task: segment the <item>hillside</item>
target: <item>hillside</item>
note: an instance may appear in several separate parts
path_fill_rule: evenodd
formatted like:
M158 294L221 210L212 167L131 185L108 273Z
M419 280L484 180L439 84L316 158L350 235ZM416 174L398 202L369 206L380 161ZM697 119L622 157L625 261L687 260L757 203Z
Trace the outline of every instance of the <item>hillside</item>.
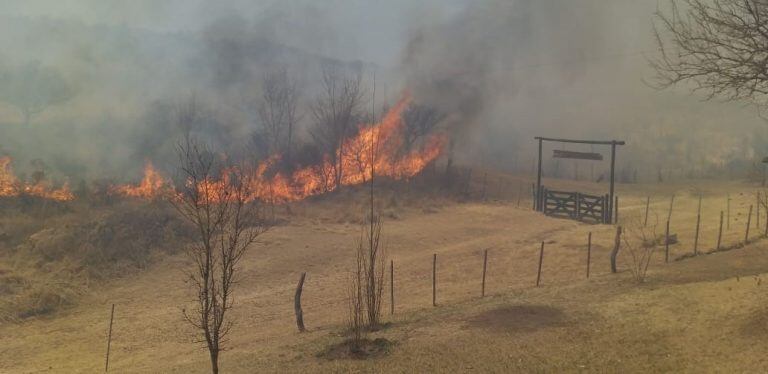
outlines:
M662 251L655 253L646 283L637 284L627 269L631 261L627 251L619 252L619 274L609 274L609 253L615 229L607 225L593 225L546 217L528 210L530 199L524 199L518 209L515 199L459 202L420 198L410 202L408 195L386 196L385 242L395 266L396 313L390 317L388 299L385 305L387 328L372 335L393 341L387 355L371 360L328 359L317 356L341 340L346 308L346 281L359 228L353 217L359 207L340 198L297 204L292 220L267 232L248 253L233 315L237 322L221 360L222 372L435 372L458 371L495 372L642 372L655 371L726 372L763 371L767 369L768 314L763 280L768 269L768 259L764 254L768 241L756 241L762 232L754 228L750 237L755 243L742 248L678 261L673 260L692 251L698 187L704 196L700 249L713 248L720 213L730 192L732 222L722 242L730 244L743 240L745 208L754 203L755 186L698 182L689 185L619 186L623 222L644 211L645 196L638 191L652 190L652 212L666 216L671 193L676 194L672 228L681 242L671 247L670 263L665 264ZM114 279L98 286L77 305L54 315L0 326L0 372L91 372L103 370L110 305L116 304L110 372L208 372L207 352L193 342L192 329L182 320L181 311L192 300L181 274L187 263L182 254L165 257L138 275ZM308 272L303 301L307 334L296 333L293 312L293 291L300 272ZM490 249L485 299L479 297L483 249ZM540 241L546 241L541 287L534 288ZM593 233L591 278L585 280L586 240L588 231ZM437 307L431 307L432 254L437 254Z

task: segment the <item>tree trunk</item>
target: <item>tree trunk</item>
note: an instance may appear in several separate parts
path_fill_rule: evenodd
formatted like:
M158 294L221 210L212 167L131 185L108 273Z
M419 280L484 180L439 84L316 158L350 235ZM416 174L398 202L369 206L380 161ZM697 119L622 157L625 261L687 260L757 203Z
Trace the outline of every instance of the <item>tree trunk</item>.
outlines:
M217 374L219 373L218 360L218 352L210 348L209 353L210 351L211 366L212 374Z
M292 165L292 151L293 127L293 123L289 123L288 125L287 144L285 152L286 153L285 160L287 165Z
M306 331L303 320L303 313L301 305L301 297L303 289L304 280L305 280L306 273L302 273L298 284L296 289L294 302L296 318L296 321L299 332L304 332Z
M343 143L343 139L340 144L338 153L339 155L336 161L336 175L335 185L336 189L341 187L343 162L344 152Z
M612 274L617 272L616 260L620 247L621 240L622 228L621 226L617 226L617 228L614 246L613 250L612 250L610 259L611 261L611 270Z

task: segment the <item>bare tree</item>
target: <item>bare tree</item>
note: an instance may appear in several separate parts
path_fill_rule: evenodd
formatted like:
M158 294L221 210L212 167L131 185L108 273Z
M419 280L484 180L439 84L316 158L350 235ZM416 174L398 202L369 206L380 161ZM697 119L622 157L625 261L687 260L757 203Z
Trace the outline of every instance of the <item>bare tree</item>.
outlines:
M363 222L361 229L361 236L358 242L355 257L356 266L351 279L349 310L349 325L352 335L352 349L359 349L365 332L378 328L380 321L386 262L387 262L385 248L381 242L382 219L380 215L376 213L375 196L375 186L376 160L379 154L380 139L374 133L367 148L369 161L366 167L371 169L369 182L370 192L368 219ZM375 105L375 75L374 78L374 97L371 104ZM375 106L369 117L375 118ZM365 150L361 150L358 154L365 154Z
M23 117L25 125L29 125L33 117L43 112L50 107L70 100L74 94L74 90L58 71L50 68L42 67L39 62L32 62L4 74L0 78L0 99L18 108Z
M767 104L768 84L768 3L762 0L684 0L670 1L668 11L657 11L656 17L661 27L654 25L656 40L661 55L649 61L657 72L656 83L660 87L667 87L684 82L692 82L694 91L705 91L708 98L720 97L729 100L747 100L763 106Z
M437 125L446 117L436 109L432 107L424 105L415 104L410 106L403 112L403 122L404 126L403 137L403 151L408 152L421 140L433 131Z
M382 219L380 214L376 213L375 191L376 162L378 158L382 140L375 131L370 140L370 179L369 184L370 188L369 203L369 226L364 230L368 245L363 244L363 237L358 247L358 258L362 257L365 279L365 288L367 319L368 327L374 329L378 327L384 286L384 276L387 259L385 249L381 242ZM371 118L376 118L375 103L376 84L374 72L373 81L373 89Z
M290 162L292 150L295 127L300 118L297 110L298 106L299 94L297 83L291 79L284 68L275 72L266 73L263 78L263 92L261 100L258 105L257 112L262 124L270 155L277 153L283 154L285 160Z
M375 215L361 238L358 248L358 257L362 257L363 270L365 282L364 286L365 294L365 303L367 318L367 323L370 328L377 328L380 322L380 315L382 304L382 298L384 286L384 278L386 262L386 256L385 249L381 242L381 237L382 221L380 215Z
M632 262L630 270L636 281L641 283L645 281L648 268L655 250L659 244L660 239L656 231L658 219L654 211L654 222L650 225L645 225L639 215L628 217L625 227L625 233L621 237L630 255ZM662 236L661 241L666 239Z
M312 115L316 125L311 131L311 135L324 151L330 154L333 167L335 186L340 186L342 179L342 166L346 151L344 147L344 141L354 130L354 126L360 118L360 108L363 98L363 90L361 85L362 77L361 72L347 73L332 65L323 68L322 79L322 92L317 98L311 108Z
M383 297L385 270L386 266L386 253L380 240L382 224L381 218L377 215L370 224L367 222L362 224L361 235L357 243L355 258L355 267L350 279L349 298L348 326L351 334L351 341L352 349L358 349L367 331L376 330L380 325L380 320Z
M195 309L190 312L184 311L184 317L193 326L198 329L201 337L200 342L204 342L209 351L212 373L218 373L219 354L223 350L233 322L226 314L234 304L233 291L238 279L238 264L257 237L267 229L267 222L263 217L261 205L253 200L251 174L243 167L223 166L205 144L188 137L178 147L181 177L186 181L174 197L169 198L173 205L196 229L197 235L195 242L187 248L186 252L195 265L186 278L196 292Z
M365 324L364 269L363 258L358 250L355 260L355 270L350 274L348 294L348 328L351 336L350 341L350 347L354 352L360 349L364 338L367 332Z

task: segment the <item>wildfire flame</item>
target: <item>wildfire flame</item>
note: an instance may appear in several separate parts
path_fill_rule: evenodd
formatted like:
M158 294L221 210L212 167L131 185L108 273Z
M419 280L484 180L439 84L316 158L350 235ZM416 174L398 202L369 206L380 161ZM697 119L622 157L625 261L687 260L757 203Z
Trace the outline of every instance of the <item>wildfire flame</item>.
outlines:
M300 168L288 174L280 172L270 173L280 159L280 155L274 155L258 165L253 172L245 178L251 193L249 200L259 200L274 203L282 203L301 200L311 196L327 193L340 187L365 183L374 175L398 180L413 177L439 156L446 142L445 134L436 133L427 137L420 148L403 151L403 125L402 114L411 102L411 96L405 95L395 106L388 111L379 123L359 125L357 134L345 139L332 156L327 154L319 164ZM144 176L140 183L113 186L108 189L110 194L133 198L150 199L173 195L173 184L155 169L151 162L147 161L144 168ZM208 180L200 182L199 193L209 196L223 196L221 189L227 185L230 171L223 172L221 180ZM0 158L0 196L9 192L16 183L11 174L2 172L7 167ZM54 195L58 190L48 192Z
M403 127L402 114L411 102L410 95L405 95L383 118L379 123L370 125L360 124L357 135L346 139L336 151L336 162L330 155L326 156L321 164L298 169L289 176L279 173L268 179L264 177L265 172L278 158L272 157L257 168L254 190L257 198L265 201L276 202L289 202L332 191L339 187L364 183L370 179L372 175L388 177L396 180L413 177L439 156L446 142L444 134L433 134L427 138L422 148L402 154L403 139L402 135Z
M170 183L156 170L151 162L147 161L144 168L144 176L141 182L137 185L125 185L113 186L109 189L109 193L128 197L152 199L160 196L169 189Z
M69 201L74 199L74 196L70 190L68 183L65 182L58 190L51 187L50 183L45 180L41 180L33 184L20 181L16 176L11 165L12 159L6 155L0 158L0 197L17 197L22 195L33 196L58 201Z

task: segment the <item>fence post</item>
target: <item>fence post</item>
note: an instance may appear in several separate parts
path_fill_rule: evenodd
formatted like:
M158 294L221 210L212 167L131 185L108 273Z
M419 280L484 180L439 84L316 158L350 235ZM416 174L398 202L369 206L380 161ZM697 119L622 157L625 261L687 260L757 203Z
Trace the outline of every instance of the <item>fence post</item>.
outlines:
M646 203L645 215L644 222L644 227L647 226L648 216L649 212L649 208L650 196L647 196Z
M487 180L487 172L485 172L483 177L482 192L481 197L482 195L482 200L486 200L486 196Z
M393 260L391 260L390 273L390 314L393 315L394 313L395 304L394 291L394 264Z
M671 197L669 209L668 213L668 217L667 221L671 221L672 211L673 213L673 206L675 197L674 193Z
M586 270L586 277L589 278L590 271L591 253L591 244L592 232L589 232L588 237L587 265Z
M749 210L747 224L745 235L744 243L745 245L748 243L749 231L751 223L751 218L753 207L754 206L750 205Z
M756 198L757 199L756 204L756 229L759 230L760 226L760 191L757 191Z
M303 285L305 280L306 272L303 272L300 277L299 281L296 288L294 302L295 311L297 327L300 333L306 331L303 320L303 312L301 304L301 297L303 289Z
M541 273L543 260L544 246L544 241L542 241L541 244L539 260L537 276L536 285L537 288L540 284Z
M617 225L617 229L615 239L614 247L611 253L611 258L610 256L611 264L611 272L613 273L617 273L616 259L620 248L620 243L622 231L622 227Z
M764 197L766 202L765 209L764 209L766 213L765 226L764 236L767 237L768 237L768 196L764 195Z
M488 249L485 249L484 252L483 270L482 275L482 284L481 297L484 297L485 292L486 276L487 263L488 255Z
M665 262L668 263L669 257L669 234L670 222L668 219L666 223L665 238Z
M726 229L729 230L730 230L730 200L731 202L730 196L731 195L727 194L727 200L726 219Z
M697 214L697 218L695 234L694 247L694 255L698 255L698 246L700 227L701 213L701 209L702 195L700 194L699 198Z
M606 202L605 197L604 195L602 199L601 200L602 216L602 222L603 224L607 224L608 223L607 221Z
M723 226L723 212L722 209L720 213L719 230L718 234L717 245L716 250L719 250L721 245L722 232Z
M433 253L433 274L432 301L433 306L436 306L436 265L437 255Z
M582 198L581 197L581 193L577 192L576 195L576 201L575 218L577 219L581 219L581 202Z
M108 370L109 364L109 360L111 345L111 340L113 321L115 306L116 305L112 303L110 320L108 334L108 341L105 364L105 372L109 371Z

